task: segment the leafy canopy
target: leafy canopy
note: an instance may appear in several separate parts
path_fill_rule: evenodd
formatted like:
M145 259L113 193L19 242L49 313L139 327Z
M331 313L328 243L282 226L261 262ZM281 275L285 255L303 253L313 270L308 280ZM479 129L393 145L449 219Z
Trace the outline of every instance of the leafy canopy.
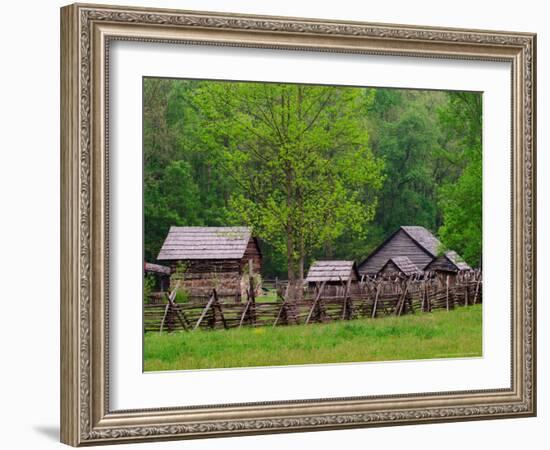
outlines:
M374 92L358 89L297 85L246 83L210 83L200 88L193 101L205 116L208 141L217 143L224 170L238 185L230 197L228 208L230 221L251 225L257 235L287 257L289 277L293 277L295 269L301 275L305 258L324 244L335 241L347 228L359 235L364 235L366 226L374 216L376 201L374 193L382 185L382 161L374 156L369 148L364 111L372 101Z

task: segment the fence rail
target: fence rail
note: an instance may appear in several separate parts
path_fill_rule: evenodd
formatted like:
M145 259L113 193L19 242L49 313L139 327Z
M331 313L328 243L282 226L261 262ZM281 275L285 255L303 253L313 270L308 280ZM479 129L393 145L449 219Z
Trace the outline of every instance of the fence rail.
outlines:
M194 297L185 303L179 304L174 301L175 293L165 295L165 303L148 304L144 306L144 328L145 332L160 331L191 331L197 329L224 329L247 326L259 327L319 323L368 317L373 318L388 315L399 315L443 309L449 310L482 302L482 273L476 270L462 272L455 276L447 276L425 274L406 277L366 277L357 283L338 286L332 290L324 284L304 290L301 298L293 299L285 298L285 292L282 287L278 289L278 298L276 302L262 303L252 296L244 302L229 301L217 296L216 289L207 297ZM281 281L280 286L286 285Z

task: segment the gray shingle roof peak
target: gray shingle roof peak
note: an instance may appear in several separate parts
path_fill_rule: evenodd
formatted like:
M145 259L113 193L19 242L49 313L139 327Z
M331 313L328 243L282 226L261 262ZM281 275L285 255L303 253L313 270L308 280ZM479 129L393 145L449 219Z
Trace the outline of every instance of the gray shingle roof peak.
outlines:
M347 260L326 260L322 261L317 261L313 263L309 269L306 279L307 282L338 281L347 281L354 271L356 271L355 262Z
M251 230L247 227L180 227L172 226L169 231L157 258L159 261L168 260L218 259L241 259L244 255L248 244L251 238Z
M412 274L421 272L419 268L406 256L396 256L389 259L387 263L382 267L384 268L389 263L391 262L402 272L407 275L411 275Z
M441 243L429 230L422 226L401 226L400 228L404 231L414 240L426 250L434 257L438 255L441 247Z

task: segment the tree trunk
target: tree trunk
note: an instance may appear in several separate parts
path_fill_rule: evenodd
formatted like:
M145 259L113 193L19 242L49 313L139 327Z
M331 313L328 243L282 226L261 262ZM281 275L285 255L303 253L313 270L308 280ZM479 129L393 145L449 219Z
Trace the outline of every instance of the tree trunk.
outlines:
M288 282L289 286L288 293L289 298L294 299L295 278L294 251L294 247L293 236L288 226L287 228L287 240L286 244L287 248L287 268Z
M288 282L289 286L288 293L289 298L295 299L295 279L296 275L295 258L295 247L292 218L289 217L285 226L287 235L286 245L287 247L287 260ZM294 200L293 177L292 168L288 164L285 171L286 173L286 184L285 188L286 192L286 204L291 212L293 209Z
M304 271L304 263L305 257L304 240L302 235L300 238L299 252L298 267L298 278L296 283L297 297L298 300L302 300L303 296Z

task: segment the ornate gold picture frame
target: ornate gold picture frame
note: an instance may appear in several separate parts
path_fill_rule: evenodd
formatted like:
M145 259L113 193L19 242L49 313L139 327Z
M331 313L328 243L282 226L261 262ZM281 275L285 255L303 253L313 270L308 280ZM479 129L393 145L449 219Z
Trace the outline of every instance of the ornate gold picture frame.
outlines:
M61 441L74 446L144 441L335 429L345 428L534 416L536 412L536 275L535 146L536 35L528 33L455 29L274 17L74 4L61 9L61 402ZM108 74L110 45L116 40L222 46L447 59L508 62L511 66L511 152L512 158L511 189L511 344L509 388L372 396L263 402L130 410L114 410L110 407L109 364L109 227L109 102L109 83Z

